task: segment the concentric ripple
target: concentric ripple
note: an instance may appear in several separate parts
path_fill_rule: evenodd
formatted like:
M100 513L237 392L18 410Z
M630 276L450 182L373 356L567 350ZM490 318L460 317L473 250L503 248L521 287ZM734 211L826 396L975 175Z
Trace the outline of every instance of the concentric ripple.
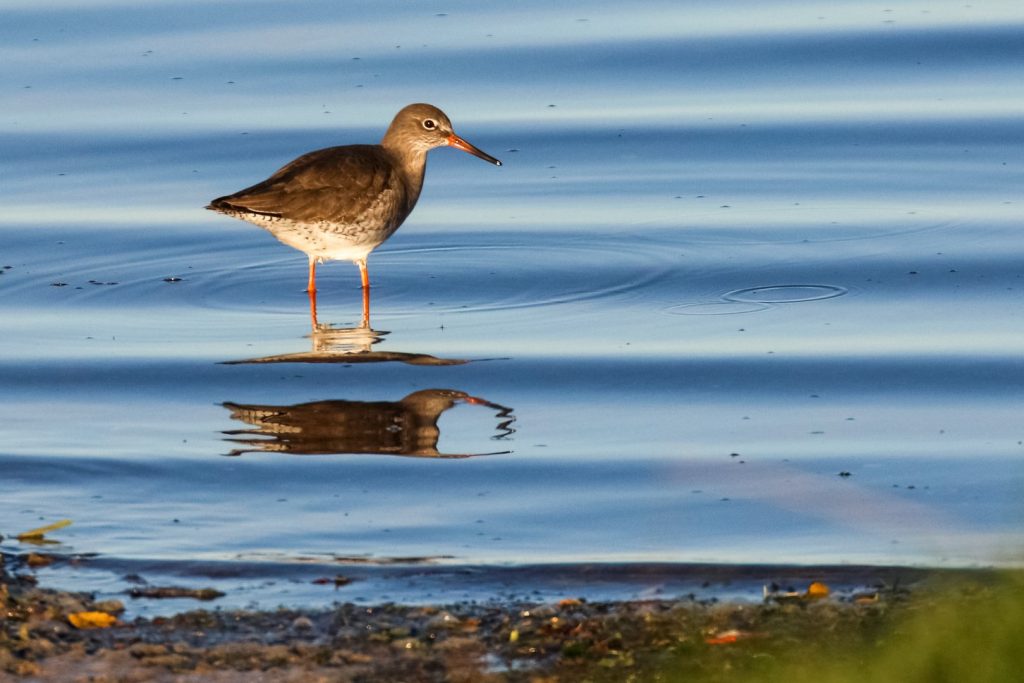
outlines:
M616 296L628 298L670 272L671 264L656 247L608 239L599 241L559 240L546 245L530 244L474 244L390 250L378 254L374 265L386 275L384 295L389 298L393 294L396 300L388 303L390 308L429 305L435 310L470 312L475 311L493 311L581 302Z
M722 297L725 301L742 303L765 304L798 303L821 300L839 297L848 293L847 289L834 285L812 284L787 284L745 288L736 290L726 293Z
M676 305L665 309L665 312L675 315L732 315L757 312L767 310L772 307L770 305L756 302L724 301L711 301Z
M824 300L839 297L848 293L848 289L835 285L813 284L789 284L745 288L733 290L723 294L718 301L697 302L674 305L664 309L664 312L675 315L731 315L751 313L767 310L778 304L798 303Z

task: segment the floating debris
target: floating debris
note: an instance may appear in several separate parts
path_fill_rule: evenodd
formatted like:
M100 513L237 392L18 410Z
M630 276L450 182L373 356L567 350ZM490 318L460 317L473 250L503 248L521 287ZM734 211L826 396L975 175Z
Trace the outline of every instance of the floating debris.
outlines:
M209 601L225 596L223 592L210 588L195 589L183 587L158 587L142 586L128 590L127 594L133 598L168 599L189 598L204 601Z
M72 520L68 519L63 519L48 525L30 530L17 535L16 539L23 542L42 541L47 533L61 529L72 524Z
M323 577L312 580L312 583L316 585L334 585L335 588L347 585L352 583L353 579L341 575L337 575L333 577Z
M28 553L24 558L27 565L31 568L35 568L48 566L53 563L55 559L53 556L39 553Z

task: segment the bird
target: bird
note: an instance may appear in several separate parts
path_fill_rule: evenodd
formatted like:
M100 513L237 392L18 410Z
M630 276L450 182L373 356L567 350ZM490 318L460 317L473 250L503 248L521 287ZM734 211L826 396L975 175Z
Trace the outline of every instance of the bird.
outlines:
M367 320L369 312L369 277L366 263L368 255L385 241L399 228L415 207L423 186L428 152L437 147L448 146L466 152L497 166L503 163L456 135L449 117L442 110L430 104L416 103L402 108L395 116L379 145L357 144L324 148L301 155L263 181L234 193L212 200L205 208L254 224L267 230L281 242L305 253L309 260L307 291L315 309L316 265L328 260L347 260L359 267L363 297L363 317Z

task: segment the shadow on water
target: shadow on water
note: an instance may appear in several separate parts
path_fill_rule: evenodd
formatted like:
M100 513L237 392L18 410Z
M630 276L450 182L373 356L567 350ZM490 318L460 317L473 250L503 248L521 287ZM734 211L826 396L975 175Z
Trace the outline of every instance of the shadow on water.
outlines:
M389 332L374 330L367 323L354 327L336 327L328 323L317 323L308 337L311 341L311 350L241 360L223 361L224 365L282 363L342 363L346 364L388 362L403 362L411 365L434 366L462 365L471 361L462 359L447 359L425 354L395 351L375 351L371 348L382 341Z
M378 454L441 458L463 458L484 455L508 454L510 450L482 453L440 453L437 447L440 436L438 422L442 414L461 403L493 409L499 422L493 440L504 440L514 433L512 409L456 390L428 389L414 392L397 401L369 401L329 400L283 406L224 403L234 419L252 425L254 429L226 430L227 440L241 446L228 454L235 456L258 451L300 454Z

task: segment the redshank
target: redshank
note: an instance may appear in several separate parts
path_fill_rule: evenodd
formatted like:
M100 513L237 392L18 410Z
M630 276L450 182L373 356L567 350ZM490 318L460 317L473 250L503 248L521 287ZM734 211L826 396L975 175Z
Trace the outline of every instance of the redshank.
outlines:
M290 162L264 181L230 195L214 199L206 208L252 223L266 229L280 241L307 254L309 261L308 293L314 302L316 265L327 260L350 260L360 268L364 319L368 317L369 299L369 279L366 264L367 256L395 232L414 208L422 189L428 151L436 147L449 146L464 151L496 165L502 163L455 134L448 116L435 106L420 103L407 106L397 113L379 145L354 145L331 147L307 153Z

